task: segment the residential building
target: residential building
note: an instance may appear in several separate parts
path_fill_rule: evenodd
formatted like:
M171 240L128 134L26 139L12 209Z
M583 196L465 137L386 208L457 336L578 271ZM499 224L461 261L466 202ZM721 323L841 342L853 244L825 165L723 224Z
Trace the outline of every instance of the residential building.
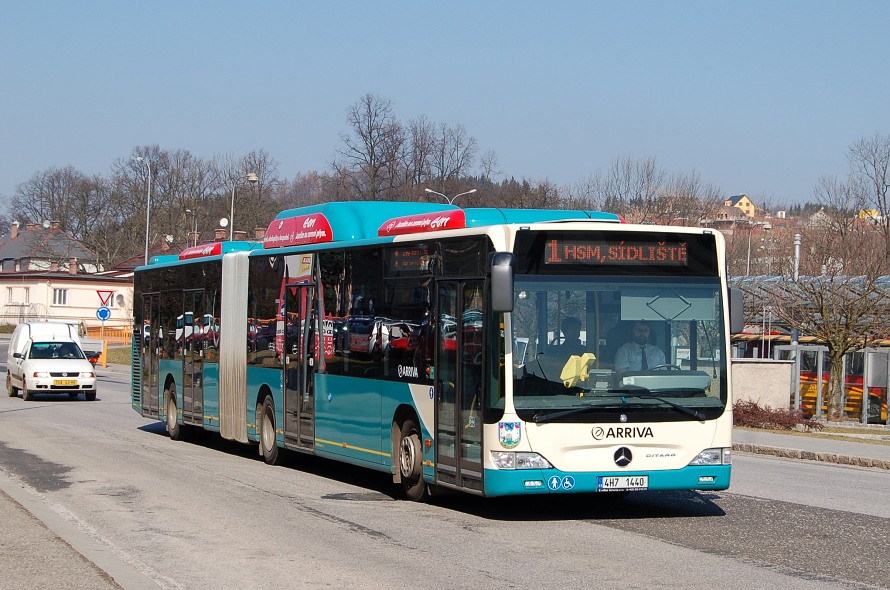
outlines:
M24 225L14 222L9 233L0 237L0 324L15 324L25 321L63 321L80 324L85 330L103 326L97 315L98 308L104 305L110 308L111 315L103 327L124 328L132 326L133 272L126 270L105 270L97 263L95 255L81 243L62 230L58 221Z
M724 202L724 207L733 207L739 209L746 217L751 218L755 217L756 208L754 204L747 195L742 194L729 197Z

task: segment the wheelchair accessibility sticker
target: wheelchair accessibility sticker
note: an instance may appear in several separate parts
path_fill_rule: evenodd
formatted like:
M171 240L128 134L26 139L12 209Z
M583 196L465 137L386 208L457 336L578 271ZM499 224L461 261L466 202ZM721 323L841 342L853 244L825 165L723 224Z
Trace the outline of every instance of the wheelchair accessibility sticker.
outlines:
M548 488L554 491L561 489L569 491L575 487L575 479L571 476L565 476L563 479L558 476L551 476L548 480Z

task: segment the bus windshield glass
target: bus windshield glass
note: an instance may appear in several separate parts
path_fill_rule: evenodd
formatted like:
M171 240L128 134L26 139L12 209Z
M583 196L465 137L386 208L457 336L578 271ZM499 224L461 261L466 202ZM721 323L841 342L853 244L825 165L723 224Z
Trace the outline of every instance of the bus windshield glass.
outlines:
M718 277L688 277L652 276L644 277L519 275L515 283L515 305L512 321L514 404L521 419L601 422L607 414L638 414L634 420L665 421L714 419L724 412L727 396L725 361L723 357L721 286Z

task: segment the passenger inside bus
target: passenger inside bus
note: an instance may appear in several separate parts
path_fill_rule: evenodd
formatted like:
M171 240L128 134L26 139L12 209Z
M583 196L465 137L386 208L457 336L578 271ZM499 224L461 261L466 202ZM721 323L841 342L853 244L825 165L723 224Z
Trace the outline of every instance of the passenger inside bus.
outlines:
M572 316L568 316L562 320L561 326L562 336L558 337L552 344L548 353L568 359L572 355L580 355L586 352L586 347L582 343L580 337L582 325L580 318Z

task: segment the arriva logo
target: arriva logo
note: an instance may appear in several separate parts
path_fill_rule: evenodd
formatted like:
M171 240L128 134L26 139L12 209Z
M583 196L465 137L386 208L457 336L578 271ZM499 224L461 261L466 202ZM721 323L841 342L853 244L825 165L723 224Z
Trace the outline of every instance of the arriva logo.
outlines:
M438 217L432 220L430 224L430 228L433 229L445 228L450 220L450 216L444 216L442 217Z
M400 378L404 377L417 378L418 376L418 371L417 367L413 366L408 366L398 365L398 374Z
M594 439L599 440L606 438L616 438L620 439L635 438L641 438L654 437L651 427L610 427L606 428L600 427L594 427L591 432Z

